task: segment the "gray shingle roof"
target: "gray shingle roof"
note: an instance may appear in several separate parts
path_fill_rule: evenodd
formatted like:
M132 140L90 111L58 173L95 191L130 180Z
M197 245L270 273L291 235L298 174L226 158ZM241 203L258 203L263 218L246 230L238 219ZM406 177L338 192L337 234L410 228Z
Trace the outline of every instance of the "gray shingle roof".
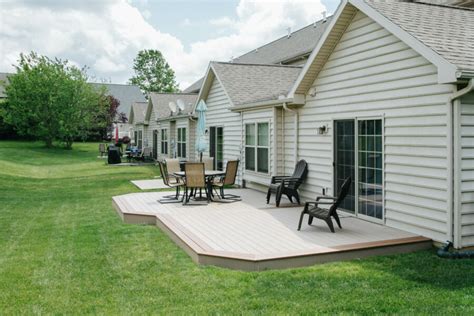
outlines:
M128 116L130 112L131 107L133 102L146 102L146 98L141 91L138 86L132 85L119 84L99 83L92 83L90 84L100 89L101 86L105 86L108 92L106 93L113 96L120 101L119 112L123 112Z
M296 31L292 32L290 36L284 36L262 46L234 59L233 62L238 63L256 63L267 64L288 63L293 59L305 55L309 55L316 45L326 28L332 17L328 17L325 22L321 20Z
M149 102L133 102L131 106L132 109L133 107L133 123L135 124L139 123L143 123L145 119L148 103Z
M429 4L422 2L407 2L399 0L387 2L372 0L364 0L371 6L391 21L416 38L425 45L456 66L461 70L474 70L474 10L466 8L454 7L434 4L435 2Z
M197 94L175 93L150 93L149 95L153 106L153 110L157 119L167 118L171 115L171 111L169 107L169 103L172 102L177 103L180 98L185 104L185 109L181 113L181 115L185 115L189 114L192 110L197 98Z
M234 63L262 64L270 64L287 63L301 56L309 55L316 45L330 21L332 17L328 17L325 22L321 20L296 31L292 32L290 37L284 36L244 54L238 57L233 60ZM184 92L198 92L203 82L204 78L201 78L187 88L182 91Z
M232 102L236 106L270 100L276 100L279 96L287 94L294 83L302 68L298 66L264 65L212 62L211 66L215 73L219 79Z

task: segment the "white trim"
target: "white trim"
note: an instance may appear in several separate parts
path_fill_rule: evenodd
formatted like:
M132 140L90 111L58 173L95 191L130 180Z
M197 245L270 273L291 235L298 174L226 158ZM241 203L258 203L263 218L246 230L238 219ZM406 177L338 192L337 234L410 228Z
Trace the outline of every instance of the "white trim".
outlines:
M456 82L459 74L456 66L447 61L447 60L425 45L409 33L391 21L362 0L343 0L336 11L330 24L322 35L320 40L315 48L297 79L288 96L291 99L298 89L315 59L318 56L321 49L326 42L334 27L341 15L349 4L353 6L365 14L383 27L437 67L438 71L438 83L451 83Z

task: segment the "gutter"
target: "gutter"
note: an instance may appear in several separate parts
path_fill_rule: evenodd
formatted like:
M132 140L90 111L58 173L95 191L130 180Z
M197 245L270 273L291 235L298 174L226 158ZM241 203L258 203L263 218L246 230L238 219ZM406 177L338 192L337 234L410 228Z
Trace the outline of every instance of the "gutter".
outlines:
M474 90L474 79L470 79L467 86L459 91L455 87L455 90L447 102L448 110L448 138L447 142L448 146L448 201L449 205L448 224L448 235L449 241L453 241L455 249L460 247L459 228L460 223L459 212L456 207L460 204L459 189L461 175L459 171L460 169L460 153L459 149L460 145L459 133L460 133L459 121L460 109L460 102L459 98Z
M242 111L259 108L277 105L279 105L283 103L291 103L293 102L293 98L283 98L285 99L268 100L255 102L232 107L230 111Z

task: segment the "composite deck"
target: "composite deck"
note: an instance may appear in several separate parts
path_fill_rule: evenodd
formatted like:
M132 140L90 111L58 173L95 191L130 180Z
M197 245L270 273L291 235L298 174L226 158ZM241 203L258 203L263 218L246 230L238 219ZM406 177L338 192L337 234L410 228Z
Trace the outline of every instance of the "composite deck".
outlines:
M240 189L233 192L243 197L243 202L223 203L215 202L208 205L198 205L184 206L180 204L162 204L156 201L169 192L136 193L113 197L113 203L117 211L125 222L137 224L155 224L166 233L198 263L245 270L257 270L305 266L324 262L365 257L372 255L408 252L431 247L431 241L426 238L385 226L368 222L340 212L343 229L336 228L336 233L331 233L325 222L315 219L310 227L305 220L301 231L296 230L302 206L296 207L287 202L282 202L282 206L278 208L271 204L265 205L265 196L259 192L247 189Z

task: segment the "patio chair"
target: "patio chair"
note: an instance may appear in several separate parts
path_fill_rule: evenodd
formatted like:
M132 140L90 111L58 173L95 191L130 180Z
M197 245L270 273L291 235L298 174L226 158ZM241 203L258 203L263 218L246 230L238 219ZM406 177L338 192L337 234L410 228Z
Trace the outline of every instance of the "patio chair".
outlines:
M234 185L236 178L238 170L239 160L233 160L227 162L225 175L222 177L215 178L213 182L213 188L219 188L220 191L219 195L221 199L235 201L241 201L241 197L233 194L225 194L224 190L224 186L229 185Z
M210 200L210 194L207 188L204 163L185 163L185 177L184 182L185 188L184 194L183 205L188 204L192 194L189 194L189 189L196 192L196 189L204 189L207 197L207 202L211 201Z
M301 228L302 222L304 214L309 214L308 225L312 225L313 218L317 218L325 221L330 228L331 232L335 233L334 227L331 218L333 216L341 230L342 228L339 217L337 213L337 209L348 193L350 189L352 180L349 176L342 184L340 193L338 197L325 196L321 196L317 197L315 202L306 202L303 210L301 214L298 226L298 232ZM329 205L329 208L321 208L320 205ZM330 200L326 202L320 200Z
M183 199L179 200L180 193L180 189L185 186L184 185L180 178L174 177L170 177L167 166L166 162L162 161L158 161L159 166L161 175L162 175L163 183L167 186L171 188L175 188L177 190L176 191L175 195L168 195L157 201L163 204L170 203L181 203Z
M276 206L279 207L282 195L285 194L293 204L293 197L295 198L298 204L300 204L300 199L298 191L299 186L302 184L306 177L308 172L308 166L306 160L300 160L296 165L292 176L273 176L267 193L267 205L270 201L271 193L275 193L276 197Z
M214 158L212 157L203 157L202 160L205 166L205 170L214 170Z
M107 151L108 153L107 147L105 143L100 143L99 146L99 151L100 157L102 157L107 154Z
M165 160L167 168L169 175L170 178L175 178L177 177L173 174L181 171L180 162L180 160L178 159L174 159L166 158Z

